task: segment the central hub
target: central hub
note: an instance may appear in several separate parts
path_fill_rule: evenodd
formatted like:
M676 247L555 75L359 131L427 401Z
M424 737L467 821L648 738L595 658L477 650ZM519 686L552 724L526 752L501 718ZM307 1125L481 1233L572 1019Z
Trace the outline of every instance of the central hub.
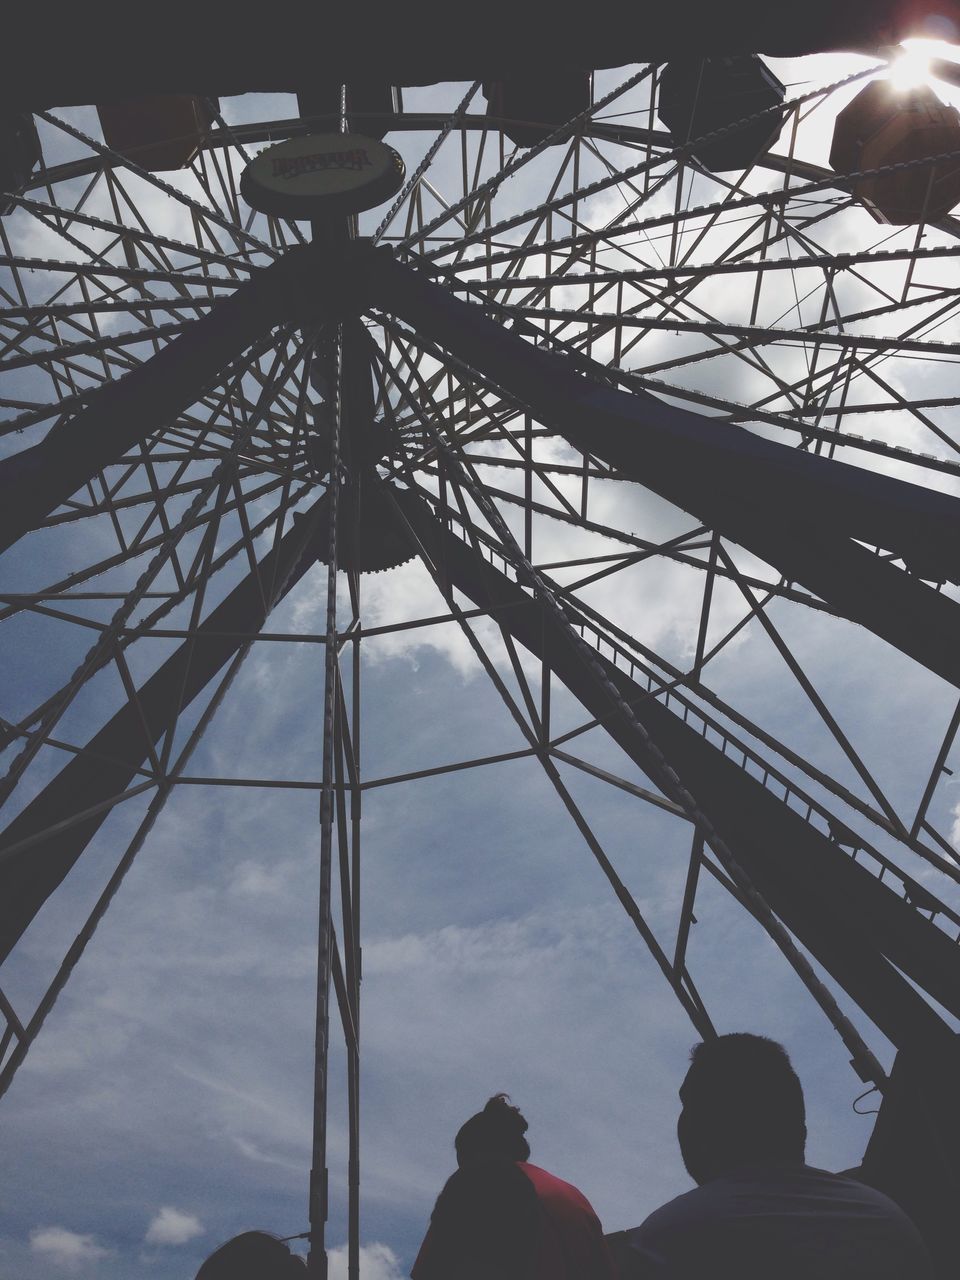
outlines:
M241 180L241 193L251 207L261 212L297 220L304 220L359 213L381 204L399 191L405 176L404 161L395 150L379 140L355 133L327 133L299 136L266 148L253 159L244 171Z

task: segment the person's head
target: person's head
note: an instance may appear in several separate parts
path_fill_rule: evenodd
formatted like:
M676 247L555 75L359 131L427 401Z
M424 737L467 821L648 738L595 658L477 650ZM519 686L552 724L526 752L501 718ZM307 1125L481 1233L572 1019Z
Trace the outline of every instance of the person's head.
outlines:
M249 1231L233 1238L220 1247L204 1261L195 1280L289 1280L304 1279L304 1259L291 1253L284 1241L265 1232Z
M803 1162L805 1150L806 1132L804 1100L801 1084L783 1047L768 1038L737 1032L697 1044L691 1053L691 1064L680 1091L682 1106L677 1128L682 1157L687 1171L699 1185L746 1164L776 1160Z
M458 1164L461 1168L477 1161L496 1159L515 1161L526 1161L531 1153L524 1135L529 1125L517 1107L511 1106L507 1094L499 1094L489 1099L483 1110L467 1120L457 1133L455 1143Z

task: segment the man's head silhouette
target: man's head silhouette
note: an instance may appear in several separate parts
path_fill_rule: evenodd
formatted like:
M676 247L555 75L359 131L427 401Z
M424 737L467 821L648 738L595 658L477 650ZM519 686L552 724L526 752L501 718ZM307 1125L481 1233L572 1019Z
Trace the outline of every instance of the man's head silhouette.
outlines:
M744 1166L769 1161L803 1162L806 1136L804 1099L800 1082L783 1047L767 1038L746 1033L734 1033L698 1044L692 1052L690 1067L679 1093L683 1106L678 1122L678 1137L685 1168L699 1185Z

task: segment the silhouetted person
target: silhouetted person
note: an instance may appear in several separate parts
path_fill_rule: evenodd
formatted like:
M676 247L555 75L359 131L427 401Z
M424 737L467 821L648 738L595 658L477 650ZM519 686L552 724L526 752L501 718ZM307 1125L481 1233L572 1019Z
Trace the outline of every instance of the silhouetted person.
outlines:
M773 1041L749 1034L732 1034L696 1046L680 1094L682 1106L677 1128L683 1162L698 1188L669 1202L625 1236L621 1266L626 1280L810 1280L928 1280L931 1264L919 1233L901 1209L883 1194L854 1180L805 1165L806 1124L803 1091L785 1050Z
M502 1093L490 1099L484 1108L461 1127L455 1141L458 1166L438 1197L427 1234L411 1274L415 1280L613 1280L615 1274L603 1237L601 1225L589 1202L578 1189L528 1162L527 1121Z
M265 1232L249 1231L235 1237L218 1248L200 1267L195 1280L298 1280L305 1280L305 1260L291 1252L283 1241Z

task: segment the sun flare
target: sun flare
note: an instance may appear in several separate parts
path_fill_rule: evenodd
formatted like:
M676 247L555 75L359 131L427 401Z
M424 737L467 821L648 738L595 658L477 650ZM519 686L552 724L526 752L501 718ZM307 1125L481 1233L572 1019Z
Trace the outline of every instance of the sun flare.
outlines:
M927 54L916 49L906 48L891 64L889 70L889 81L898 92L904 92L929 83L931 58Z
M942 77L949 81L954 81L954 76L948 73L953 69L950 64L960 70L960 48L942 41L923 39L912 39L903 43L897 56L892 59L887 70L887 77L896 91L903 92L925 85L933 86L935 81Z

